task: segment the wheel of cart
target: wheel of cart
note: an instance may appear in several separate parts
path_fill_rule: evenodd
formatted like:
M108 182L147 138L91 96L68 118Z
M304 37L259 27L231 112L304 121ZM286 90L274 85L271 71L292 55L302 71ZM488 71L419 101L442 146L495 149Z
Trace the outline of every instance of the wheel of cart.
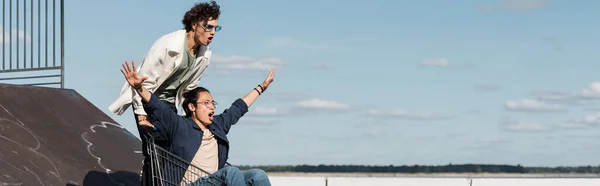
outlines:
M194 183L199 183L196 181L201 180L202 185L209 185L220 186L225 185L225 181L222 179L196 166L159 146L154 143L153 137L148 137L147 146L147 151L150 161L150 166L151 186L194 186Z

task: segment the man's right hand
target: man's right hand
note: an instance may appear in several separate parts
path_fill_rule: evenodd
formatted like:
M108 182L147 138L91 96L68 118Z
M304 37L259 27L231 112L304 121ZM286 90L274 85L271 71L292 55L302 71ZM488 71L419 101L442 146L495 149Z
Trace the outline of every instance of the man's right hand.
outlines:
M123 67L124 68L120 70L122 72L126 79L129 85L134 88L141 97L143 101L148 102L150 101L152 94L147 89L142 86L142 82L143 82L149 78L147 76L141 77L138 76L136 67L134 62L132 60L132 66L130 67L127 61L122 65Z
M123 66L123 70L122 68L121 71L125 77L129 85L135 88L136 90L141 88L142 84L142 82L148 79L148 77L140 77L138 76L136 67L134 62L132 60L132 63L131 68L128 62L126 60L125 64L121 65Z

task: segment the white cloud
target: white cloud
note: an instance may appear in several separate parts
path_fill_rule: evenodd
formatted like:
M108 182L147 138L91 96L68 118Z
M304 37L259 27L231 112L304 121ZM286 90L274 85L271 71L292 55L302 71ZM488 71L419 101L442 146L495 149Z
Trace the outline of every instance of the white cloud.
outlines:
M442 120L451 119L452 117L453 116L432 113L426 112L416 112L408 111L400 109L392 110L386 110L372 109L367 112L368 115L374 117L386 117L402 119L415 120Z
M576 95L573 94L569 92L553 91L537 91L533 93L536 97L537 99L549 101L554 101L569 100L576 96Z
M431 67L442 67L440 68L448 67L450 65L447 59L443 58L432 58L430 59L424 59L421 61L421 65Z
M11 29L13 30L9 33L10 32L4 32L4 27L3 29L0 25L0 33L3 37L3 40L0 40L0 44L7 44L9 43L9 39L12 39L12 41L11 41L13 45L16 45L17 39L18 37L19 42L30 42L31 40L31 39L28 35L27 36L23 30Z
M549 131L552 129L549 127L538 123L528 122L521 122L512 120L509 118L504 118L500 121L500 125L506 130L516 132L542 132Z
M564 110L560 105L554 104L545 103L540 101L528 99L523 99L525 100L515 100L507 101L504 107L508 110L515 111L536 112L549 112L564 111Z
M596 114L592 114L586 115L578 119L572 120L557 124L557 127L568 129L580 129L589 128L595 126L600 125L600 113L594 113Z
M501 143L505 143L510 142L509 140L505 139L503 139L495 137L485 137L479 140L481 142L495 144Z
M438 68L443 68L462 69L471 69L475 67L473 65L465 64L459 64L451 63L445 58L429 58L421 60L420 65L421 67Z
M598 114L594 114L585 116L578 121L578 122L588 124L600 124L600 113L596 113Z
M297 108L307 109L322 110L347 110L351 109L351 107L347 105L334 101L324 100L315 98L310 100L298 102L296 105Z
M584 105L589 104L596 100L600 100L600 82L594 82L582 89L577 91L534 91L533 93L536 98L543 101L563 104L574 105Z
M271 68L280 68L284 66L283 60L278 58L273 58L255 59L250 57L231 55L233 56L225 56L213 55L213 62L211 62L211 65L214 65L214 68L222 69L239 70L267 70Z
M283 109L274 108L258 107L254 109L249 111L250 114L258 116L280 116L288 114L288 112L281 110Z
M588 125L583 123L575 122L564 122L556 125L557 127L567 129L578 129L587 128L590 126Z
M587 87L581 90L578 94L582 97L587 98L591 98L595 99L600 98L600 82L593 82Z
M499 85L493 84L477 84L479 85L475 85L474 88L478 90L487 91L489 92L494 91L499 91L503 89L503 87Z
M596 113L598 114L593 114L587 115L581 118L577 119L560 122L548 125L543 125L538 123L532 122L520 122L512 120L509 118L504 118L500 123L504 129L511 131L528 132L533 132L552 131L556 129L584 129L599 125L600 125L600 113Z
M537 91L533 93L536 98L536 99L541 100L546 102L557 103L565 105L582 105L589 104L591 100L592 99L586 98L584 97L572 92L558 91Z
M517 122L515 123L507 124L506 127L507 130L514 131L533 132L548 131L549 129L550 128L537 123L527 123Z

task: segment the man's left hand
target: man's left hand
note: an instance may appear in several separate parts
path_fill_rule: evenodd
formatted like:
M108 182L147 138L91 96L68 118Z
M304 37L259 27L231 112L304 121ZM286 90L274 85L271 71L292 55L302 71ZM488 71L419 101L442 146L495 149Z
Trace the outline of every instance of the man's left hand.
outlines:
M268 75L264 81L261 85L264 90L261 90L264 92L267 88L274 80L274 70L272 67Z

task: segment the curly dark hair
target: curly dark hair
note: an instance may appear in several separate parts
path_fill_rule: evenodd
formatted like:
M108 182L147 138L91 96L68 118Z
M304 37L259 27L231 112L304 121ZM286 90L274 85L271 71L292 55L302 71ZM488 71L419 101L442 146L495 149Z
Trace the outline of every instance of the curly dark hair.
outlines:
M208 21L209 18L216 19L218 19L220 14L220 6L213 0L209 1L211 2L196 3L191 9L185 13L182 22L185 28L186 32L192 30L192 24L196 22L200 22Z

